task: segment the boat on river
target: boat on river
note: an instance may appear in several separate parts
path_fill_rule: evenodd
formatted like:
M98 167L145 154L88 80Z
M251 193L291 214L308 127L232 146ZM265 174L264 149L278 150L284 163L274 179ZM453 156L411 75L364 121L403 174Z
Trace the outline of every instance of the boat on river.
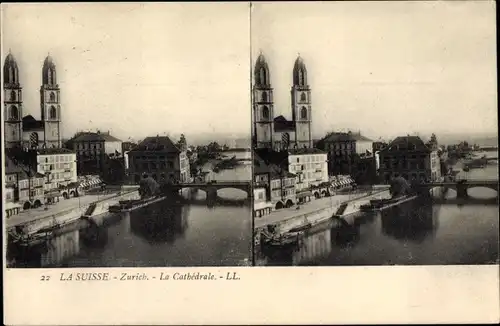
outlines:
M296 231L289 231L282 233L277 234L269 232L268 230L261 231L261 243L265 246L273 247L278 248L289 247L293 247L299 245L300 241L304 236L306 229Z
M114 213L130 212L137 209L144 207L151 204L159 202L167 198L165 197L167 196L157 196L151 198L141 199L125 200L121 201L120 200L118 205L113 205L109 206L109 212Z
M34 233L30 234L10 233L12 243L20 246L25 247L41 244L52 238L55 234L51 231L41 231Z
M387 209L391 207L396 206L414 199L418 197L417 195L407 195L403 196L400 196L388 199L377 199L371 200L369 204L365 204L360 206L360 210L363 212L367 212L380 211Z

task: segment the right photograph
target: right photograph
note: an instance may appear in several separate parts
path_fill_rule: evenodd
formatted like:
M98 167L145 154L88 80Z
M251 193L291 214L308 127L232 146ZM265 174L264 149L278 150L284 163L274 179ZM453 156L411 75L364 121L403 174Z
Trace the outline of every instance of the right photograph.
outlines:
M326 266L499 264L498 140L495 3L489 1L475 2L419 2L252 3L251 17L252 73L252 117L254 264L258 266Z

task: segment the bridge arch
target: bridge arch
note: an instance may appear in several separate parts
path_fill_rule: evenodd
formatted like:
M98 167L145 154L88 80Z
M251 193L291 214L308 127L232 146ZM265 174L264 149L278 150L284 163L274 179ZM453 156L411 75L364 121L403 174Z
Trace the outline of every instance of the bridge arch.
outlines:
M196 188L206 193L208 197L209 193L214 192L219 196L219 192L223 192L223 193L228 190L234 191L235 190L240 193L245 193L247 197L250 197L250 191L249 187L229 186L230 185L226 186L219 186L221 187L211 186L198 187ZM227 197L225 196L224 196L222 197Z
M481 199L489 199L493 198L498 197L498 188L493 186L494 185L476 185L468 187L467 191L467 195L470 197Z

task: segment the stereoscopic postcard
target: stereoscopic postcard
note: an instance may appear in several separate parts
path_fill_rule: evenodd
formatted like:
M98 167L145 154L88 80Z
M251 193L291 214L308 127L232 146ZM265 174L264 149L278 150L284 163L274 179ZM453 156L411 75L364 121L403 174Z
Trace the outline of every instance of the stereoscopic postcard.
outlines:
M2 4L2 177L4 241L4 324L11 325L395 323L456 323L499 322L499 236L496 18L494 1L454 1L331 2L68 3Z

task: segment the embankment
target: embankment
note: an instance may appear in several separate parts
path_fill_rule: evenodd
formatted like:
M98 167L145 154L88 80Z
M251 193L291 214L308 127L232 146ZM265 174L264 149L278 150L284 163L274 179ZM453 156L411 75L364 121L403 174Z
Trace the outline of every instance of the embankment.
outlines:
M95 212L107 212L110 205L116 204L121 200L139 199L139 195L137 190L133 190L125 193L117 194L114 196L92 202L81 206L71 207L61 211L53 212L48 211L41 215L25 221L15 224L9 228L19 227L22 229L23 233L28 234L34 233L42 229L48 229L67 224L76 221L83 215L90 205L96 204Z

